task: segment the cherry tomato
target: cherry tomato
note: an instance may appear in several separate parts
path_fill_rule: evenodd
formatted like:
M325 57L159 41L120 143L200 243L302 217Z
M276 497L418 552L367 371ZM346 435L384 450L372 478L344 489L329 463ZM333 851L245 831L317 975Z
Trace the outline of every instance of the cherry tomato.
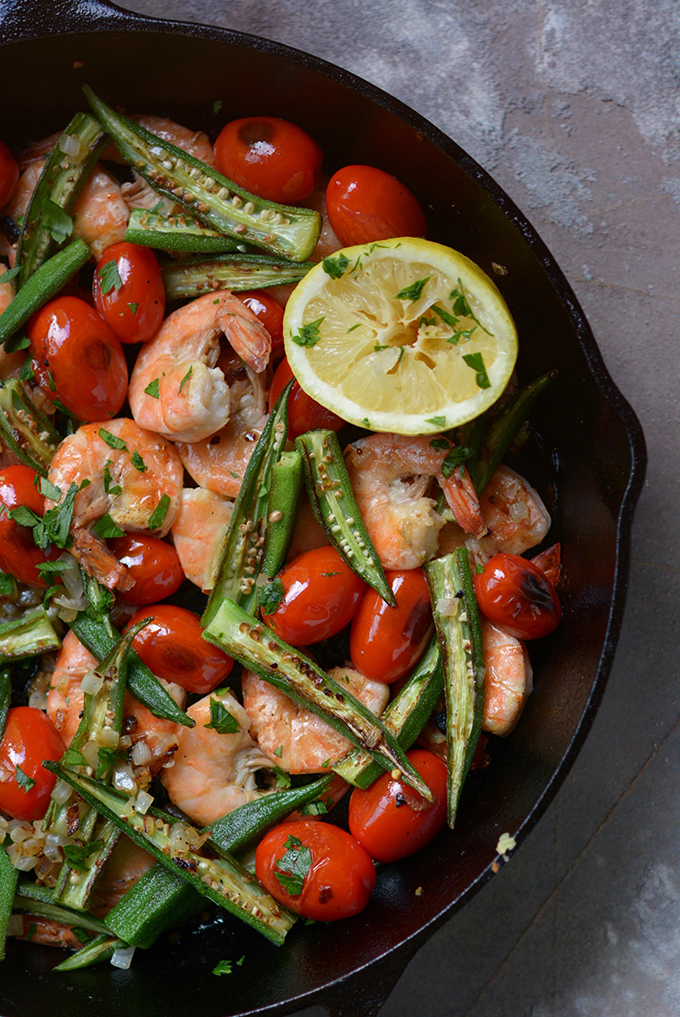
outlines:
M29 821L42 818L46 811L57 777L42 766L44 760L61 760L65 748L58 731L47 715L40 710L32 707L16 707L8 711L4 735L0 744L0 808L14 818Z
M349 802L349 824L351 832L377 862L390 862L403 858L424 846L443 828L446 818L447 767L445 762L433 753L423 749L413 749L406 754L433 794L434 802L430 805L421 796L402 781L394 780L389 773L382 774L368 790L354 789Z
M243 188L268 200L290 204L304 200L314 190L321 168L323 158L320 148L306 132L288 121L272 117L251 117L232 121L223 128L214 145L215 158L220 172Z
M167 604L161 604L142 608L134 614L127 624L126 629L149 616L153 619L135 638L132 645L142 660L156 676L180 685L188 691L204 695L218 686L230 672L233 666L233 659L221 650L203 639L198 615L183 608Z
M351 659L356 669L369 678L387 683L395 682L409 671L423 653L433 629L433 623L428 586L421 568L407 571L385 571L387 581L395 596L397 603L393 608L373 589L367 589L352 622L350 641Z
M58 400L72 413L83 421L92 422L115 416L121 408L126 398L128 378L127 366L120 342L100 315L83 300L72 296L61 296L50 302L30 319L27 330L37 383L49 399Z
M109 547L118 560L128 568L131 577L135 579L135 586L121 594L121 599L133 605L149 605L176 592L184 581L184 573L175 548L164 541L150 536L135 534L130 534L109 541Z
M312 399L300 386L296 379L288 401L289 427L289 438L293 439L309 430L320 429L329 429L338 432L344 425L344 420ZM286 357L279 365L273 377L269 392L269 404L270 412L280 393L294 376Z
M262 322L269 333L272 341L272 355L275 356L283 350L283 308L273 297L261 290L239 292L238 297Z
M276 826L266 834L256 849L256 875L271 895L295 913L317 921L327 921L348 917L360 912L367 904L376 881L375 868L368 853L349 833L331 824L314 820L301 820Z
M37 566L47 560L54 560L62 553L58 548L51 548L46 552L35 545L32 528L20 524L8 516L9 511L24 506L40 516L44 515L44 499L36 485L38 474L26 465L13 465L0 470L0 569L12 575L23 583L44 588L49 584L38 575Z
M166 299L164 283L156 257L149 248L125 242L119 242L107 248L98 261L93 280L93 296L96 308L122 343L140 343L151 339L159 329L164 317Z
M2 211L9 202L12 197L19 179L19 169L16 161L10 150L4 142L0 141L0 211Z
M338 170L329 182L326 194L326 207L331 226L344 247L403 236L424 237L428 234L425 217L419 202L411 192L393 176L375 167L360 165L351 165Z
M303 646L313 644L338 633L351 621L366 587L362 580L352 571L333 547L325 546L304 553L285 566L280 575L285 595L274 612L264 616L265 623L275 631L280 638L295 646Z
M506 554L499 554L492 557L484 567L484 571L474 577L475 589L480 609L491 622L503 626L513 635L521 639L541 638L554 630L558 625L561 615L561 605L555 589L540 568L521 556Z

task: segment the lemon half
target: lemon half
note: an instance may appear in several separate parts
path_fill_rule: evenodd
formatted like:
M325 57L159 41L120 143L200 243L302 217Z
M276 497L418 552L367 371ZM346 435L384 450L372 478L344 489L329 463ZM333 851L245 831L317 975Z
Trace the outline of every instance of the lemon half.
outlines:
M504 299L488 276L464 255L440 244L415 238L401 238L342 249L314 267L295 288L287 304L284 319L284 337L287 359L302 388L314 399L349 422L374 430L407 434L428 434L454 427L478 416L500 396L512 373L517 355L517 331Z

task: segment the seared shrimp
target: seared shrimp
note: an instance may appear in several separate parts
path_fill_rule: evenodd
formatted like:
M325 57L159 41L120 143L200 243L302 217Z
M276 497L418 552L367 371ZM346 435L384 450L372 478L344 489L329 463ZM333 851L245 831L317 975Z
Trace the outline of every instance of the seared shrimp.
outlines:
M482 618L482 633L484 652L485 678L485 695L482 728L495 735L507 735L517 723L525 702L532 689L533 672L527 651L523 642L487 620Z
M254 372L263 372L267 365L271 347L270 336L260 321L247 306L227 290L204 295L174 312L166 319L157 335L143 347L132 372L129 389L129 400L135 420L142 426L175 441L199 442L224 427L230 416L230 392L223 373L217 365L220 353L220 337L225 335L233 349ZM148 388L156 389L157 394L149 394Z
M97 917L103 918L118 902L127 891L148 871L156 864L156 859L123 834L119 839L112 853L105 863L95 881L88 909Z
M230 419L224 427L207 439L190 443L178 442L176 446L185 468L195 482L205 489L229 498L235 498L240 490L242 479L256 443L267 421L266 391L262 375L245 368L232 350L225 350L217 363L222 370L230 392Z
M73 209L73 239L80 237L86 241L94 257L98 260L106 248L124 239L129 217L129 210L122 197L120 185L106 170L97 165L80 194Z
M433 478L437 479L456 518L464 529L476 535L486 533L486 525L480 511L479 502L466 471L454 469L448 479L442 475L441 468L448 450L432 447L436 437L413 437L390 434L374 434L349 446L345 453L347 467L361 515L382 564L389 569L410 569L418 567L437 554L437 536L445 521L435 510L435 502L425 494Z
M60 444L51 463L48 478L65 496L73 482L80 490L75 498L71 527L74 543L72 552L90 575L94 575L110 589L114 585L130 588L127 571L96 537L84 529L107 513L118 526L129 532L148 531L150 519L157 509L162 516L153 530L160 537L168 532L178 512L183 479L182 465L174 448L161 437L143 429L127 417L104 422L85 424ZM122 448L110 447L121 442Z
M255 772L264 768L271 769L271 763L250 736L250 717L228 689L211 693L190 707L187 713L197 723L193 729L183 727L179 736L179 748L175 756L174 765L163 770L161 779L172 801L198 824L205 825L243 804L253 800L261 794L255 782ZM223 734L208 726L211 722L210 700L218 700L239 725L235 733Z
M273 763L292 774L323 772L324 768L338 760L352 749L353 745L314 713L294 702L284 694L248 671L244 671L242 678L244 706L252 721L251 730L259 745ZM369 679L352 669L337 667L328 671L331 676L379 717L389 700L389 686Z
M173 542L186 577L206 593L213 588L219 563L219 553L233 512L233 502L202 488L182 490L179 511L171 530Z

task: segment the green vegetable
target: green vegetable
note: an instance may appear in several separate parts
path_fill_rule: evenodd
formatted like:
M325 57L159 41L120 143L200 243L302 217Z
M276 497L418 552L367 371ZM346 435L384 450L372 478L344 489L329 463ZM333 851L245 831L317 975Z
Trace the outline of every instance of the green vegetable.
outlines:
M117 948L127 946L118 939L107 934L103 934L96 937L87 943L70 957L53 968L57 972L67 972L81 969L106 960L110 960Z
M268 522L261 570L264 576L274 577L285 563L297 521L301 492L303 469L302 454L297 450L287 452L283 452L279 461L272 466L267 514Z
M256 288L260 289L282 285L293 285L300 281L313 266L311 262L296 263L266 255L235 253L215 257L209 260L201 258L167 262L162 265L162 273L168 300L192 299L212 290L228 289L235 292Z
M51 422L33 403L26 394L20 379L8 379L0 389L0 439L19 461L45 476L55 451L62 438Z
M302 891L305 877L311 868L312 860L310 849L298 838L291 835L287 839L284 845L286 849L285 853L277 862L274 873L275 877L284 889L292 896L298 896Z
M239 249L240 242L203 226L199 221L183 213L170 215L145 209L132 209L125 237L127 242L166 251L206 254L230 253Z
M57 649L62 645L46 612L42 606L29 611L12 621L0 625L0 666L10 660L19 660Z
M3 845L0 842L0 961L5 957L5 945L9 920L12 913L14 898L18 880L19 872L13 865Z
M11 672L9 668L5 667L0 670L0 742L4 734L8 713L11 703Z

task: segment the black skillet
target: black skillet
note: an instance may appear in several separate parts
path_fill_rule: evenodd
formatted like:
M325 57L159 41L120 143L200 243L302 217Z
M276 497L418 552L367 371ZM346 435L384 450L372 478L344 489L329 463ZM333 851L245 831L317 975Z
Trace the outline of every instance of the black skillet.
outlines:
M0 135L13 148L54 132L83 104L79 82L86 81L109 102L133 111L163 114L213 135L228 118L260 113L284 117L306 128L322 146L328 171L352 162L379 165L406 183L427 206L431 238L462 250L494 277L517 321L521 342L518 370L523 382L556 367L560 377L535 414L533 479L549 502L555 524L551 536L562 542L565 571L562 625L533 655L538 684L513 735L492 746L493 765L468 781L455 832L444 832L426 850L381 872L370 906L359 917L333 925L298 927L278 950L241 925L228 921L137 953L129 972L103 965L70 975L53 976L54 950L11 942L0 972L0 1007L5 1017L52 1013L80 1017L169 1017L198 1011L205 1017L284 1013L321 1003L335 1016L376 1014L416 949L491 877L499 835L509 831L520 843L544 811L568 771L591 724L611 666L623 613L632 515L644 475L644 440L637 419L610 379L575 296L540 238L505 194L469 156L423 118L365 81L315 58L262 39L212 27L147 19L92 0L0 0L0 60L4 98ZM209 974L217 958L247 958L227 979Z

